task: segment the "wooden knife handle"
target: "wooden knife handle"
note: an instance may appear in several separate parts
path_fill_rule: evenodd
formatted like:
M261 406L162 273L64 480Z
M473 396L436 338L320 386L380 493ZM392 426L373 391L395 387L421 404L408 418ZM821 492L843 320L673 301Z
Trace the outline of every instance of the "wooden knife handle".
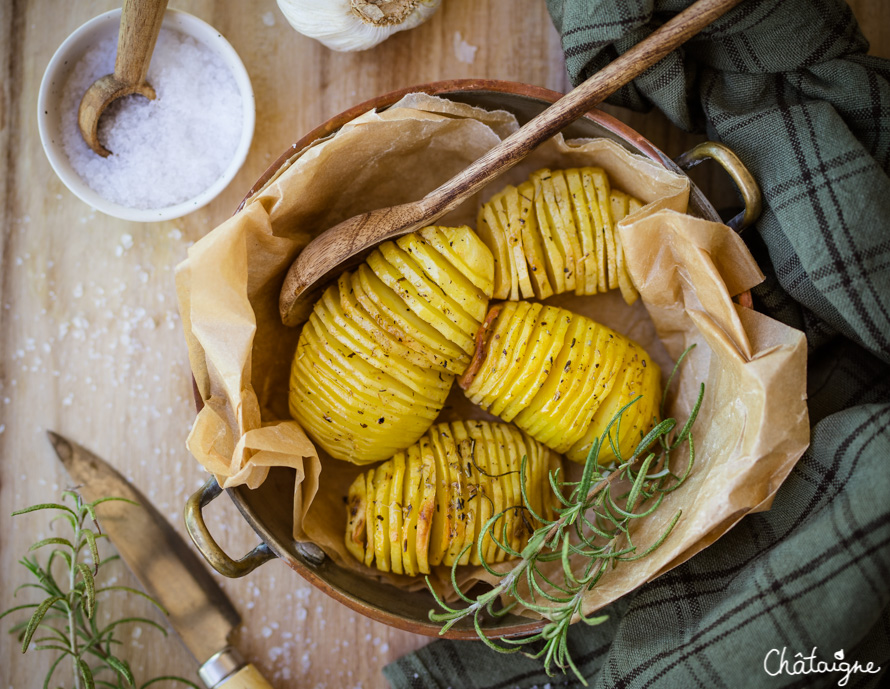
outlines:
M239 670L218 684L215 689L273 689L253 664L248 663Z

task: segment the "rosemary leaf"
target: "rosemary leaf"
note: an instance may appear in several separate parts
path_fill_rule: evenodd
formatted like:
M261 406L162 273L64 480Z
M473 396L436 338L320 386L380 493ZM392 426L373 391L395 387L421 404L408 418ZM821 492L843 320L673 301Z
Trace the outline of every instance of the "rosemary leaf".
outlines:
M31 640L46 612L57 602L64 600L64 597L54 596L43 601L34 612L28 623L24 633L22 648L23 654L28 650Z
M63 660L67 658L70 663L71 673L63 684L84 689L93 689L97 686L115 688L136 686L136 681L128 663L115 653L123 644L113 636L116 626L129 622L136 622L156 628L166 636L166 629L155 621L140 617L131 617L113 621L100 630L95 621L100 594L114 593L144 597L166 615L164 608L154 599L140 591L122 586L108 586L97 589L96 580L101 566L117 557L100 558L98 542L106 537L100 531L94 506L110 500L118 500L137 505L128 499L110 497L86 504L76 491L65 490L62 494L63 500L74 502L74 508L56 503L43 503L16 511L13 515L22 515L44 510L62 511L64 519L55 518L49 524L63 523L72 529L72 537L53 536L34 543L27 552L39 550L47 546L54 546L43 565L25 555L19 562L37 580L19 585L15 590L39 589L45 597L42 601L18 605L0 613L0 619L26 610L32 611L29 618L13 625L9 632L20 636L23 654L31 649L56 653L43 682L44 689L53 687L53 678ZM141 689L162 680L173 681L197 689L197 685L182 678L163 676L143 684ZM79 559L85 552L89 552L90 564ZM64 570L63 575L57 579L52 570Z

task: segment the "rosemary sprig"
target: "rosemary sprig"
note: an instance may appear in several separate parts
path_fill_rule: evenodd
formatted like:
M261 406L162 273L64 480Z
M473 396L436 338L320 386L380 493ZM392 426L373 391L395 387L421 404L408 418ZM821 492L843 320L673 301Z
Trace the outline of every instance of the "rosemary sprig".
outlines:
M137 595L147 599L165 615L165 610L157 601L138 590L123 586L97 586L97 576L102 565L119 558L116 554L100 560L98 542L106 537L99 527L95 509L97 505L109 501L120 501L139 506L134 501L119 497L108 497L86 503L76 491L67 490L62 492L62 503L42 503L11 513L15 516L43 510L55 510L60 513L51 523L61 519L71 527L73 538L56 536L43 539L33 544L27 552L52 547L44 565L39 564L36 554L32 559L25 555L19 562L36 578L36 583L24 583L16 589L15 594L26 588L37 588L46 594L44 601L19 605L0 613L0 619L16 611L33 610L30 618L13 626L9 633L18 633L23 654L30 649L55 651L59 654L51 664L43 683L43 689L49 689L53 674L65 658L70 658L75 689L94 689L98 686L121 689L137 686L129 664L115 654L116 647L123 643L114 636L120 624L141 623L158 629L166 636L165 628L153 620L141 617L129 617L112 621L103 627L98 626L96 613L101 597L110 592L120 592ZM198 689L197 685L181 677L156 677L142 684L140 689L167 680ZM63 504L67 498L74 503L73 507ZM58 578L55 570L63 570Z
M537 649L522 652L529 657L542 659L547 674L553 676L553 665L564 673L570 669L586 687L587 682L570 656L567 641L569 626L579 621L593 627L605 621L608 616L584 616L583 601L609 568L646 557L665 542L682 514L678 510L656 541L639 552L631 537L630 523L647 517L657 510L666 495L684 483L692 469L695 457L692 429L704 396L703 382L692 412L679 431L677 419L665 418L642 438L629 458L621 458L617 440L623 414L643 397L637 397L618 411L589 453L579 482L562 481L558 475L550 474L551 488L562 506L556 510L557 517L550 522L534 512L525 490L527 458L522 459L523 508L543 526L534 531L522 552L515 552L508 544L505 519L500 539L494 531L496 522L515 506L493 515L482 528L476 545L483 568L500 581L474 599L462 592L457 582L456 564L451 573L452 586L466 607L452 607L445 603L426 578L429 589L444 612L429 611L430 620L443 623L441 635L458 622L471 617L478 637L496 652L513 653L533 643ZM539 614L548 621L538 633L519 639L502 639L504 646L485 635L482 626L484 616L501 617L518 605ZM482 544L486 535L518 561L509 571L496 571L485 560ZM611 469L599 466L598 455L607 442L617 458ZM674 452L686 443L689 455L681 471L675 472L671 465ZM667 390L691 347L682 353L670 376L660 404L660 414L663 419ZM545 574L541 568L548 563L560 563L555 573ZM631 487L615 496L616 485ZM519 591L524 582L527 593Z

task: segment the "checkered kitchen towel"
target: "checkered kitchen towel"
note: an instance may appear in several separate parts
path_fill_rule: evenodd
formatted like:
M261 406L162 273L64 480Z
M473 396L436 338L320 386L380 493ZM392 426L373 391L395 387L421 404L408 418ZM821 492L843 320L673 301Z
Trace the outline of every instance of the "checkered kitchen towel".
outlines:
M755 290L755 308L806 332L809 345L808 393L812 430L811 447L782 487L770 512L749 516L713 546L607 609L610 622L595 628L575 626L570 637L573 655L593 687L874 687L890 685L890 403L890 62L865 55L869 47L843 0L744 0L741 5L613 97L611 103L643 110L657 106L680 128L702 130L735 150L762 185L766 209L756 228L743 235L769 279ZM652 29L690 4L690 0L548 0L549 11L562 37L570 77L577 84L648 34ZM439 641L386 667L385 674L394 687L509 687L580 686L573 676L546 677L538 660L496 654L477 642ZM842 658L858 671L824 671Z

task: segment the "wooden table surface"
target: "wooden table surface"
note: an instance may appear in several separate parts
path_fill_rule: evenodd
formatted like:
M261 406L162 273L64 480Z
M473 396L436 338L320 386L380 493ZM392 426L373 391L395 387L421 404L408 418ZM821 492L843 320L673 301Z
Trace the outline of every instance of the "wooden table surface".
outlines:
M33 598L28 589L13 599L14 588L28 578L18 562L32 542L51 533L47 517L40 514L10 518L10 511L55 498L69 485L46 440L45 429L53 429L89 446L137 484L183 535L181 511L186 499L207 477L184 447L194 415L189 367L174 295L173 272L191 244L230 215L247 189L276 157L302 134L349 106L393 89L446 78L479 77L520 81L564 92L569 88L559 43L542 0L449 0L430 22L362 54L336 54L291 29L273 1L178 0L171 5L208 21L226 36L244 60L257 96L257 127L249 156L233 183L207 207L176 221L143 225L98 214L71 194L53 173L40 145L35 114L39 82L50 57L66 36L89 18L120 5L112 0L5 0L0 6L0 194L3 200L0 266L0 610ZM277 560L241 580L219 580L244 619L234 641L276 687L383 687L382 666L429 640L367 620L326 597ZM140 680L174 672L196 680L194 664L184 647L143 625L132 625L120 635L130 646L123 652ZM21 654L6 619L0 625L0 689L40 688L52 658L49 652ZM257 539L228 500L217 500L206 513L222 547L231 554L246 552ZM674 157L700 139L674 130L663 117L607 108ZM852 4L876 55L890 57L890 4L882 0L856 0ZM154 614L139 600L106 602L115 616ZM117 584L137 585L122 564L107 567ZM704 190L721 203L722 185L704 180Z

